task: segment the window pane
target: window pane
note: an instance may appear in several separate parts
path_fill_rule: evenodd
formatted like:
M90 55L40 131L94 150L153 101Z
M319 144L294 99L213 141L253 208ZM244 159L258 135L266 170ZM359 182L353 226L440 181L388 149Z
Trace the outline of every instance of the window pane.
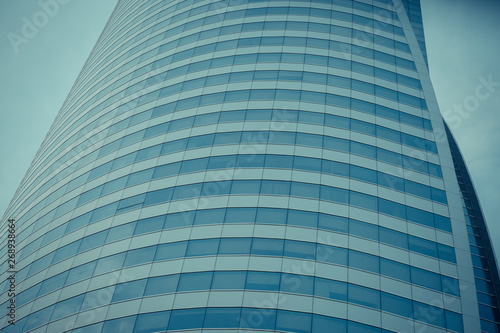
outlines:
M165 331L168 325L170 315L170 311L161 311L163 312L158 312L142 314L137 316L137 320L134 329L134 333L145 333L154 332Z
M179 280L178 291L184 291L203 290L207 290L210 288L213 272L203 272L201 273L186 273L181 275Z
M156 277L152 277L148 279L144 294L145 296L163 294L176 292L179 278L179 274L175 274L173 275L169 275Z

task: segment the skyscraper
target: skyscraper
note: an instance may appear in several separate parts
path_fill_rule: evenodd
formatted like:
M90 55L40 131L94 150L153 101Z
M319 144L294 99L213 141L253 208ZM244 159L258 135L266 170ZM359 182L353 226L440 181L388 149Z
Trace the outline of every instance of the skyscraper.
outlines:
M7 254L9 235L16 239L15 264L9 274L9 262L2 263L2 325L4 332L146 332L182 330L320 332L498 332L498 272L480 207L458 148L442 120L429 78L419 3L415 1L361 1L341 0L289 1L186 1L120 1L111 17L4 216L1 249ZM14 219L15 229L9 234L7 219Z

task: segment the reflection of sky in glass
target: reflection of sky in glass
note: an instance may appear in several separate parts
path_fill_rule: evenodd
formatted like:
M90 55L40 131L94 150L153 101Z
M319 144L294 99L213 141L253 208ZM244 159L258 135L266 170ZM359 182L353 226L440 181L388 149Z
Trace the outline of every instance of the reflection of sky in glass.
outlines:
M19 1L5 0L0 5L0 183L2 187L0 194L0 215L5 210L17 187L69 91L117 1L73 1L52 10L52 14L24 44L19 44L19 52L15 53L8 38L10 31L22 37L23 19L33 22L32 18L43 10L36 0ZM422 8L432 80L442 112L449 110L451 115L458 115L453 106L463 104L467 97L475 94L475 90L481 83L480 77L487 79L490 74L493 82L500 82L500 67L496 58L500 52L496 34L500 29L500 24L497 19L500 13L500 2L489 0L444 0L440 1L422 0ZM487 221L489 221L492 240L500 239L500 228L493 225L495 218L500 215L500 208L496 203L500 179L495 172L500 166L500 156L498 148L500 141L500 115L497 111L500 104L500 85L493 86L494 90L488 98L481 100L477 108L470 112L465 109L458 126L452 126L452 130L467 161L481 201ZM499 255L500 244L496 244Z

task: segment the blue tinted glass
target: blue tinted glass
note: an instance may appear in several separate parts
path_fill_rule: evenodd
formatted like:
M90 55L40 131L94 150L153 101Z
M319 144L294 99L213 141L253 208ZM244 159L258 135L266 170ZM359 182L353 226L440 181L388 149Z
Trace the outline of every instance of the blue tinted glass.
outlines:
M257 212L256 222L262 223L279 224L285 224L287 220L287 211L283 209L263 208L259 208L258 207Z
M152 262L155 255L156 250L156 246L148 246L150 247L146 247L133 250L130 250L127 254L126 258L124 262L124 267L136 265L140 265L140 264Z
M152 332L165 331L168 325L170 315L170 311L164 311L160 312L155 312L151 313L141 314L137 316L137 320L134 327L134 333L147 333Z
M204 328L235 328L239 327L239 323L241 308L207 308L204 324Z
M312 332L347 332L347 325L346 320L318 315L313 315L312 324Z
M254 238L252 244L251 255L267 255L278 256L278 257L283 255L283 251L284 241L277 239L268 239Z
M175 274L173 275L169 275L156 277L152 277L147 279L147 283L144 294L146 296L163 294L176 292L179 278L179 274Z
M251 238L222 238L220 242L219 249L218 253L222 255L233 254L246 254L250 253L251 242Z
M350 250L349 253L349 266L352 267L364 270L375 273L379 273L379 257L365 253Z
M204 240L190 240L188 246L186 256L194 256L211 255L216 254L219 246L219 239L206 239Z
M294 312L289 311L279 310L277 314L276 325L276 329L289 332L306 333L311 332L311 323L312 315L308 313Z
M279 290L280 278L280 273L258 272L248 272L247 278L245 286L245 289L258 290Z
M202 272L200 273L185 273L180 275L178 287L178 291L183 291L204 290L209 289L211 285L212 278L213 272Z
M77 312L79 311L83 301L85 295L80 295L63 301L56 304L51 320L56 320L58 319Z
M188 242L184 241L185 242L179 242L159 245L154 259L155 261L164 260L170 259L181 258L185 256Z
M314 259L316 254L316 248L315 244L295 241L289 240L285 240L284 255L289 257L296 258L310 259Z
M256 212L257 208L236 208L232 209L228 209L226 215L224 224L225 223L243 223L254 222L255 220Z
M205 315L205 309L188 309L186 310L176 310L171 312L170 320L169 323L168 330L186 329L195 328L202 328Z
M348 300L353 303L373 308L378 309L380 308L380 291L360 286L352 284L348 284Z
M324 214L319 214L319 228L334 231L346 233L348 232L348 219L343 217L336 216Z
M347 301L347 283L338 281L329 280L321 278L315 278L314 293L315 296L323 297L343 301Z
M245 288L246 272L234 271L235 272L229 271L215 271L214 274L212 284L212 289L233 289L242 290Z
M413 309L412 305L412 301L408 299L394 295L386 293L381 293L381 310L385 311L405 317L412 318Z
M135 298L139 298L143 296L145 287L148 279L142 279L133 281L116 285L113 296L112 302L117 302L131 299Z
M308 295L313 295L313 290L314 278L307 276L303 275L289 274L282 274L281 279L280 291Z
M308 227L317 228L318 218L318 214L316 213L303 211L293 210L289 210L288 214L287 223L291 225L302 226Z

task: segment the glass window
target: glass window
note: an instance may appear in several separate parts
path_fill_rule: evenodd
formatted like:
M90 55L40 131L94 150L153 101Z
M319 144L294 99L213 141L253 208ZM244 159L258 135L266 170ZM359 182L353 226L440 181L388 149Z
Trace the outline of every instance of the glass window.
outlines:
M321 161L320 159L304 157L296 156L295 155L293 163L293 167L294 169L311 171L320 172L321 170Z
M366 238L377 241L378 239L378 227L379 226L368 223L366 223L354 220L349 220L349 232L352 236L353 235Z
M145 289L144 296L156 295L176 292L179 278L180 274L176 274L172 275L168 275L155 277L151 277L147 279L147 284Z
M112 300L112 303L130 299L139 298L143 296L145 287L148 279L141 279L125 283L117 284L115 288Z
M150 192L147 193L144 202L144 206L147 206L156 204L170 201L171 200L174 189L172 188L168 188L164 189Z
M443 244L437 244L438 248L438 253L439 259L448 261L454 263L456 262L456 260L454 248Z
M120 226L114 227L110 229L106 239L106 243L108 243L112 242L116 240L127 238L132 236L136 225L136 221L131 223L125 224Z
M313 199L319 198L320 188L320 186L316 184L300 183L296 182L292 182L291 185L290 195L293 196L303 197L310 198L315 198Z
M432 289L437 290L441 290L441 280L439 274L424 270L415 267L411 267L411 277L412 283Z
M219 246L219 239L204 239L202 240L190 240L188 246L186 256L197 256L212 255L216 254Z
M178 140L169 142L165 142L162 147L161 154L162 155L164 155L180 151L185 150L187 145L187 139L180 139L182 140Z
M349 302L377 309L380 309L380 291L360 286L352 284L348 284L348 296Z
M95 260L83 265L78 266L73 268L69 271L68 276L65 283L67 285L69 285L75 282L83 280L92 276L95 268L97 264L97 260Z
M270 195L289 195L290 193L290 182L282 181L278 181L264 180L262 181L261 192L259 192L263 195L267 194Z
M255 272L249 271L247 277L246 283L245 285L245 289L254 290L268 290L275 291L279 290L280 277L280 273L259 272Z
M348 202L349 191L344 189L335 188L326 186L321 186L321 194L320 199L323 200L340 203L345 204L349 203Z
M315 124L323 125L324 123L325 115L321 113L313 112L308 112L302 111L298 113L299 118L298 119L299 122Z
M135 315L133 316L123 317L111 320L108 320L104 322L101 333L112 333L117 332L132 333L135 321L136 321L136 317Z
M334 175L349 177L349 164L332 161L327 160L323 160L322 163L322 172Z
M311 146L314 147L322 147L323 145L323 137L318 135L313 134L301 133L297 133L296 142L297 145Z
M313 288L314 278L309 276L293 274L287 274L283 273L281 277L281 282L280 291L308 295L313 295Z
M347 332L346 320L324 316L318 315L313 315L312 324L312 332Z
M256 208L229 208L227 211L224 224L225 223L243 223L254 222L255 220L256 212Z
M203 328L216 328L220 329L225 328L235 328L239 327L241 308L207 308L206 313L204 324Z
M285 240L284 255L289 257L296 258L311 259L315 259L316 249L316 245L312 243L309 243L289 240Z
M350 194L350 201L349 201L351 205L371 210L376 211L377 209L377 198L373 196L364 194L362 193L351 191Z
M166 260L170 259L181 258L185 256L188 242L184 241L182 242L178 242L158 245L158 248L155 256L154 261Z
M308 227L317 228L318 218L318 214L313 212L302 211L294 210L289 210L288 213L287 223L290 225L303 226Z
M151 180L154 172L154 168L149 168L151 169L148 169L130 174L127 183L127 187L133 186L137 184L143 183Z
M252 244L251 255L263 255L276 256L280 257L283 255L283 251L284 241L279 239L270 239L254 238Z
M348 219L343 217L331 215L323 214L319 214L319 228L338 232L347 233L348 231Z
M399 247L404 249L408 249L408 235L404 233L389 229L381 227L379 228L380 234L380 242L391 245Z
M35 287L32 291L36 289L36 290L40 290L39 291L38 295L40 296L64 286L66 278L67 278L69 271L68 271L61 273L50 278L45 280L36 286L39 288ZM37 295L35 292L30 300L34 299Z
M256 223L281 224L286 224L287 218L287 210L283 209L265 208L258 208L257 211Z
M228 132L230 133L216 133L214 141L214 145L231 144L235 144L240 143L241 139L241 132L232 132L234 133ZM224 113L222 116L221 114L221 119L227 117L223 117Z
M108 230L105 230L98 233L83 238L79 248L78 251L80 253L87 250L101 245L105 242L108 232Z
M398 165L402 165L402 155L383 149L378 148L377 151L377 155L379 160L384 161L391 164Z
M247 328L252 330L258 327L259 329L272 331L275 330L276 310L272 309L267 309L264 316L260 311L253 308L242 308L240 324L240 328Z
M168 328L168 331L173 330L187 329L198 328L202 328L205 315L205 309L203 308L201 309L196 309L176 310L171 312L171 315Z
M250 238L223 238L220 241L219 252L217 252L221 255L236 254L250 254L251 240Z
M378 184L398 191L404 191L404 180L401 178L384 173L378 172Z
M146 247L128 251L127 254L124 264L124 268L125 267L147 263L152 262L156 251L156 246L148 246L150 247Z
M182 291L205 290L210 289L212 278L213 272L202 272L200 273L184 273L180 275L178 287L178 292Z
M108 272L118 269L120 269L123 267L123 263L125 259L126 253L127 252L122 252L124 253L119 253L114 255L102 258L99 259L95 270L94 275L97 275Z
M348 321L347 324L348 328L347 329L348 332L365 333L378 333L381 331L378 327L370 326L356 322L352 321ZM391 331L382 330L382 333L388 333Z
M322 278L315 278L315 288L314 295L316 296L328 298L343 301L347 301L347 283L338 281L324 279Z
M407 218L408 220L413 222L431 227L434 227L434 221L433 214L429 212L418 209L412 207L406 206Z
M379 212L385 214L397 217L404 219L406 218L406 213L405 206L394 202L379 198L378 201L378 208Z
M440 327L445 327L445 312L443 309L439 308L426 304L414 301L413 300L414 319L419 321ZM428 315L432 312L432 316Z
M412 318L413 309L412 305L412 301L408 299L394 295L382 292L381 295L381 310L385 311L405 317Z
M222 289L227 289L242 290L245 288L246 272L244 271L215 271L213 277L212 288L217 290Z
M351 123L351 128L352 130L371 135L375 135L376 129L376 125L366 122L360 121L352 118Z
M265 160L265 167L268 168L280 168L291 169L292 167L293 160L293 156L279 155L266 155Z
M290 311L279 310L277 313L276 326L276 330L279 330L289 332L306 333L311 332L311 323L312 315L309 313L294 312Z
M209 162L207 166L207 169L211 170L212 169L230 169L235 167L236 163L236 155L229 155L225 156L212 156L209 158Z
M59 248L55 251L52 261L52 263L54 263L63 260L76 254L77 253L81 243L81 240L79 240Z
M351 250L349 252L349 266L351 267L360 269L375 273L379 273L379 257L365 253L360 252Z
M413 236L409 235L409 247L410 251L413 251L437 258L438 256L436 243L431 241L420 238Z
M232 181L231 194L258 194L260 189L260 180L236 180Z
M212 209L208 210L199 210L196 212L196 216L194 222L195 225L208 224L223 223L226 211L225 209Z
M375 147L360 143L352 141L350 143L350 149L351 153L370 158L375 159L376 159L377 154Z
M134 327L134 333L146 333L153 332L166 331L168 324L170 315L170 311L163 311L161 312L157 312L142 314L138 315L136 323Z

